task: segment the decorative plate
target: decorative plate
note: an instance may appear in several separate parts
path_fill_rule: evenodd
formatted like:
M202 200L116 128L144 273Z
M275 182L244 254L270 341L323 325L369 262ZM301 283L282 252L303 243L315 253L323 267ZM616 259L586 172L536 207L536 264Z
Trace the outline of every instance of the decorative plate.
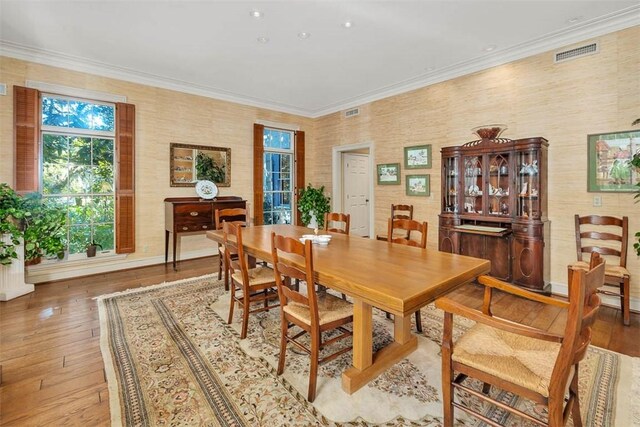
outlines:
M196 192L201 198L206 199L212 199L216 197L218 193L218 188L215 183L207 180L201 180L197 182L195 188Z

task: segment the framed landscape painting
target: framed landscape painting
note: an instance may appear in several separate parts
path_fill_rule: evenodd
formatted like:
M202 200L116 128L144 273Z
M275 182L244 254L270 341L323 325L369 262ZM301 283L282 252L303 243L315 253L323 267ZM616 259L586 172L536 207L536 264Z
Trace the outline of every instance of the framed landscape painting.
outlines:
M430 176L426 174L422 174L420 175L406 175L406 195L411 196L430 196Z
M431 168L431 160L432 154L431 145L419 145L421 146L404 147L404 161L406 169L410 169Z
M630 165L633 154L640 149L640 131L626 131L588 135L588 192L633 192L637 190L636 184L640 181L640 174Z
M393 163L391 164L377 164L377 181L378 185L400 185L400 163Z

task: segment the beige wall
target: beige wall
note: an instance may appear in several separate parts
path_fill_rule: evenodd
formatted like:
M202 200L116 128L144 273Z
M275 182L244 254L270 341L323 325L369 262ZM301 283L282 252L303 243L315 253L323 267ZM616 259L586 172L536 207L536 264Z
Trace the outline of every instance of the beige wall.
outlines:
M13 85L24 85L27 79L126 96L128 103L136 104L136 253L129 256L129 260L164 255L164 222L163 199L167 197L196 196L194 188L175 188L169 186L169 146L171 142L192 143L227 147L231 147L231 187L220 188L220 195L240 195L253 204L252 161L253 125L256 120L265 120L296 125L306 132L306 141L312 141L312 119L305 118L167 90L31 63L0 56L0 81L8 85L8 95L0 97L0 182L13 183ZM212 243L201 234L182 238L182 250L186 252L212 248Z
M640 116L640 26L599 38L601 53L555 65L552 52L543 54L361 106L361 114L348 119L337 113L318 119L315 125L315 137L311 152L310 175L315 183L331 187L331 146L373 141L375 148L375 163L403 163L403 146L433 144L433 169L417 171L431 174L431 197L425 198L404 196L404 176L408 173L403 169L401 186L375 186L376 232L384 232L391 202L413 203L415 217L429 221L429 247L437 247L438 215L440 208L440 150L443 146L458 145L474 139L469 129L482 124L505 123L510 128L502 135L511 138L542 136L549 140L549 218L551 222L551 282L566 284L566 265L575 259L573 215L591 213L629 216L631 232L640 231L640 204L634 204L632 194L602 194L603 207L592 207L594 193L586 192L587 134L631 129L631 122ZM630 252L627 263L632 274L632 294L640 297L640 259Z

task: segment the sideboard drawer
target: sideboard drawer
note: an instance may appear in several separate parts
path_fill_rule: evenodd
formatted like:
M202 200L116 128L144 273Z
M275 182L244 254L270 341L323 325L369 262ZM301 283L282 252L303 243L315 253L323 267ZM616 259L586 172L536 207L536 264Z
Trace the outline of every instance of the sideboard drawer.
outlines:
M177 222L175 225L175 232L179 232L206 231L215 229L211 223L185 223L187 222L179 224Z
M213 208L211 203L200 203L196 204L188 204L176 205L175 210L175 224L192 223L213 223Z

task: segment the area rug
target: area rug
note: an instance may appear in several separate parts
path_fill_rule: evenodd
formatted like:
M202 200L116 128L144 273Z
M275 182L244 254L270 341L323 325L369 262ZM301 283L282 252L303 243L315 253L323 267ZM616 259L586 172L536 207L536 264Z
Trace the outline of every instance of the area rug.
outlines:
M250 316L249 333L245 340L239 339L240 323L239 310L231 326L226 323L229 299L221 282L210 276L206 276L98 297L101 327L101 346L109 388L112 425L141 426L307 426L311 425L344 426L440 426L442 422L440 341L442 334L442 312L431 305L422 310L424 334L420 336L417 350L354 394L349 396L341 390L341 374L351 363L349 352L319 368L316 400L311 404L306 401L309 363L308 355L291 348L287 352L285 372L281 377L276 375L280 331L278 309ZM640 365L637 359L593 347L580 367L580 388L583 423L588 426L636 426L640 419L633 392L640 391ZM470 395L460 395L461 399L494 421L507 426L525 426L522 420L478 401ZM374 316L374 349L380 348L392 341L393 323L376 310ZM492 397L537 416L545 416L542 409L533 403L492 387ZM455 316L454 335L458 336L474 324L470 321ZM483 424L456 410L456 425L479 426ZM473 384L479 390L482 384Z

